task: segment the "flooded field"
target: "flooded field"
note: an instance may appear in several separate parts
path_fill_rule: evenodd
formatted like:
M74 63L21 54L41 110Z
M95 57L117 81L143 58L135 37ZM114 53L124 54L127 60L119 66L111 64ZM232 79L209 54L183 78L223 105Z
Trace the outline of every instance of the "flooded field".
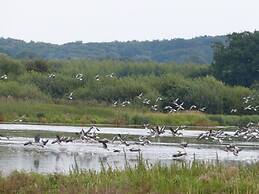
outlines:
M238 139L231 141L241 149L237 156L231 152L225 150L225 146L230 143L227 141L218 143L207 141L197 141L197 137L204 131L198 130L181 130L181 137L173 137L168 130L159 137L152 137L150 145L138 145L135 140L141 135L148 135L147 129L127 128L100 128L100 131L95 131L104 138L110 139L116 134L127 134L132 137L128 141L128 146L117 141L107 143L107 148L104 148L102 144L95 141L88 141L76 140L67 143L63 142L54 144L49 143L45 146L40 146L35 144L24 146L25 142L34 141L34 138L29 136L30 133L36 133L40 134L42 138L49 139L49 142L54 142L55 133L73 134L80 131L83 127L63 126L27 125L0 124L0 134L8 134L8 137L0 137L0 170L4 174L8 174L15 170L33 171L43 173L59 172L66 173L75 168L90 170L100 170L102 166L116 168L123 168L127 162L130 166L136 164L140 155L149 163L153 164L159 162L166 165L173 163L184 162L191 162L195 160L215 162L218 161L229 163L235 162L248 163L259 162L259 143L258 139L250 141L245 141ZM174 158L172 155L178 153L183 150L187 153L181 157ZM182 148L180 144L183 141L188 142L187 148ZM233 135L233 131L227 131L226 134ZM27 136L18 134L29 134Z

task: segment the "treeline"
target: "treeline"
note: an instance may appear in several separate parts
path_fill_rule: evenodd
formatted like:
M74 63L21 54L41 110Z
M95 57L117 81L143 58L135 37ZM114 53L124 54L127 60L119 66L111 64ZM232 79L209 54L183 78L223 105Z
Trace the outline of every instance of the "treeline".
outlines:
M152 105L157 104L158 111L165 112L164 106L174 106L173 101L179 97L178 103L184 102L183 107L188 110L194 104L198 109L204 107L207 113L222 113L229 114L233 109L237 109L231 114L256 114L257 110L244 108L250 105L255 108L259 104L258 91L255 89L238 86L229 86L220 81L216 80L212 75L211 65L180 65L172 63L158 64L154 62L139 62L127 60L53 60L49 61L39 60L19 60L11 58L5 55L0 55L0 77L6 75L7 79L3 77L0 81L0 97L19 99L26 99L36 101L43 101L53 103L76 101L84 101L112 106L116 100L119 106L123 101L130 101L130 106L146 109L150 109ZM243 98L249 96L249 103L245 104ZM149 104L142 103L145 99L150 100ZM155 102L158 96L162 98L162 101ZM142 93L141 99L136 97Z
M248 86L255 85L259 86L259 31L253 31L255 32L250 32L234 33L227 35L227 44L218 43L214 45L214 59L212 64L213 74L219 79L229 84L234 85L239 85Z
M23 41L9 38L8 39L0 38L0 52L5 53L15 58L25 58L30 59L34 58L53 59L83 59L87 58L98 59L126 59L147 61L166 62L172 62L184 64L186 63L199 64L208 64L212 62L213 55L213 51L211 47L215 42L225 42L225 36L217 36L215 37L205 36L186 40L184 39L161 40L161 41L156 40L152 41L136 41L120 42L116 41L108 43L83 43L80 41L59 45L37 42L31 42L27 43Z

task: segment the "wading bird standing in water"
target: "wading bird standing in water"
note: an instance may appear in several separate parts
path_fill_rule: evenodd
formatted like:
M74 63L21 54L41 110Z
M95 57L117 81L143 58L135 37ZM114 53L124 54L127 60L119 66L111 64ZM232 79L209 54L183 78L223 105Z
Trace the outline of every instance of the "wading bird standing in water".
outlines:
M178 151L178 153L171 155L175 158L182 157L182 156L186 156L187 154L188 153L184 150L185 151Z

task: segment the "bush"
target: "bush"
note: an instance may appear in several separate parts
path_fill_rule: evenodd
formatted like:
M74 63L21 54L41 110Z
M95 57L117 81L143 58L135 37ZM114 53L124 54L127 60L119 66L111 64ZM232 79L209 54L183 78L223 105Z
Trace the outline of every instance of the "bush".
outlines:
M15 60L11 58L6 55L0 54L0 76L4 74L10 75L8 74L15 75L19 75L23 73L24 73L25 69L23 65L22 65L20 61L16 60Z
M49 66L47 62L43 60L37 59L36 60L30 61L26 63L26 70L30 72L32 71L41 72L39 73L44 73L49 72Z
M44 100L48 100L48 97L38 89L38 88L31 84L23 84L13 81L9 81L7 82L0 82L0 96L5 97L11 97L25 99L31 99Z

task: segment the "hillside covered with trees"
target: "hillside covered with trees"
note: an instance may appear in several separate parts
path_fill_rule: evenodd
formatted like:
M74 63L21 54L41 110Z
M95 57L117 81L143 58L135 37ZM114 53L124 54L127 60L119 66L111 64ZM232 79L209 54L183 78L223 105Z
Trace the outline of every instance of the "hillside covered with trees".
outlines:
M212 62L213 54L212 45L216 42L225 42L225 36L218 36L214 37L208 36L204 36L191 39L181 39L145 41L136 41L120 42L116 41L107 43L83 43L80 41L68 43L61 45L51 44L39 42L30 42L28 43L24 41L8 38L9 39L0 38L0 53L4 53L15 58L24 58L31 59L35 58L52 59L83 59L87 58L98 59L119 59L144 60L160 62L172 62L184 64L184 63L201 64L208 64Z

